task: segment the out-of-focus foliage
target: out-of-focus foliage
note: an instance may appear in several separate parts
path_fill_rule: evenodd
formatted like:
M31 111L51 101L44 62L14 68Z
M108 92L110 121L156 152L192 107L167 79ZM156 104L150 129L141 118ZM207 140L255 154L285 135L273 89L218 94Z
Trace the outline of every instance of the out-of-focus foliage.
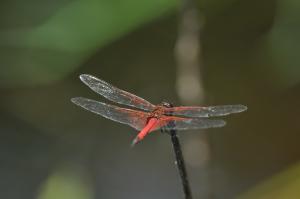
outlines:
M21 199L92 198L144 198L181 198L180 184L173 162L173 156L168 136L157 132L151 134L136 148L130 149L130 143L136 131L126 126L112 122L77 107L70 102L70 97L83 96L101 101L105 100L88 89L77 77L82 73L89 73L155 103L165 100L178 104L175 89L176 67L174 53L174 46L178 32L179 1L171 0L56 0L5 0L0 3L0 157L0 199ZM245 113L226 118L228 125L221 129L210 129L206 131L209 142L205 149L201 143L202 130L180 135L195 198L235 198L239 193L242 198L287 198L300 196L296 188L299 184L299 165L285 172L285 169L299 161L300 69L299 45L300 41L300 18L298 1L256 0L251 1L231 0L206 0L198 2L202 26L201 35L201 76L204 86L205 105L244 104L250 108ZM209 164L201 164L205 152L212 154ZM81 172L74 169L80 167L86 175L82 177ZM68 167L56 170L67 162Z
M32 22L23 27L16 26L12 28L0 29L0 70L1 87L28 85L45 83L60 79L70 73L98 49L141 25L170 11L175 9L179 1L171 0L154 0L150 1L144 0L111 1L103 0L74 0L65 2L53 2L57 5L57 9L52 11L47 17L35 24L35 18L31 18ZM19 13L20 5L8 4L0 9L7 14L5 19L9 21L12 16L26 17ZM32 6L33 9L36 2L25 1L20 3L25 7ZM47 6L41 6L37 9L48 9ZM35 17L39 17L41 10L39 10Z
M221 13L225 10L229 8L237 2L239 1L237 0L225 0L227 1L221 0L199 0L197 1L199 6L204 12L205 10L205 14L216 15L217 15Z
M300 2L293 0L286 0L284 1L278 1L276 16L274 22L273 26L268 39L268 47L271 53L267 56L271 56L274 61L274 65L282 79L281 83L283 83L284 87L288 86L292 86L299 82L300 78L300 61L299 57L300 47L300 37L299 39L300 31L300 11L299 13L300 6Z
M37 3L33 1L23 2L17 4L7 3L2 7L3 15L3 21L8 24L10 19L17 16L24 18L25 24L20 23L0 30L0 63L3 67L0 68L1 87L13 86L28 85L50 82L61 78L71 73L75 68L79 66L98 49L133 30L139 26L173 10L178 6L179 2L174 0L165 0L143 1L132 0L128 1L80 0L75 1L58 2L54 2L56 9L50 9L41 5L37 7L40 11L31 13L30 17L22 13L22 6L28 7ZM274 24L268 35L264 36L266 48L265 56L270 57L274 60L274 65L277 69L279 78L285 86L293 85L299 81L300 70L298 66L300 62L296 62L298 53L298 49L300 42L298 37L299 15L298 9L300 5L297 1L289 0L278 2ZM200 8L208 15L218 15L227 9L237 4L237 0L219 1L199 1ZM37 21L36 18L39 18L44 9L48 15ZM12 81L12 77L19 77Z
M294 166L277 175L272 177L264 182L261 183L251 190L244 194L237 198L242 199L298 199L300 195L300 188L299 190L300 182L300 164L298 164Z
M41 189L40 195L39 195L38 199L92 199L93 195L90 187L88 181L86 181L83 177L79 175L81 173L79 172L71 172L70 169L62 171L57 171L48 178Z

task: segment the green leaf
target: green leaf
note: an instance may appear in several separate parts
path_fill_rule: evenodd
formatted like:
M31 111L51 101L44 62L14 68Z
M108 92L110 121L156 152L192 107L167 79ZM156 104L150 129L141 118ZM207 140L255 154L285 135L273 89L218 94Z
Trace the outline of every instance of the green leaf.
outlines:
M173 0L129 0L125 1L109 0L77 0L67 4L55 11L52 15L36 25L28 29L21 29L7 30L0 32L0 65L5 67L0 67L0 73L1 85L6 87L8 86L31 85L51 82L59 79L67 75L80 65L100 48L130 32L142 25L175 9L178 5L179 1Z
M255 187L251 190L246 193L242 194L238 199L282 199L286 198L291 199L298 199L300 196L300 188L299 190L300 182L300 164L298 164L293 167L281 173L262 183Z

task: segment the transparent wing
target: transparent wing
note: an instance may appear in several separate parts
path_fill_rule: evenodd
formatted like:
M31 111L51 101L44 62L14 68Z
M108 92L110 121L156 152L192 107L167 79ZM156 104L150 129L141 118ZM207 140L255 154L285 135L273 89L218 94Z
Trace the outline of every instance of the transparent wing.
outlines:
M183 130L202 129L222 127L227 123L224 120L200 118L186 118L174 116L164 116L159 119L160 121L158 125L153 131L161 128L164 130Z
M164 113L171 115L175 115L189 117L204 117L223 116L228 115L234 113L238 113L247 110L247 107L243 105L224 105L220 106L200 107L185 106L179 107L173 107L164 109L167 111Z
M155 107L154 105L147 101L135 95L125 91L117 88L106 82L93 76L85 74L81 74L80 77L81 81L84 83L94 91L99 94L108 99L116 103L122 104L134 107L141 109L150 111L154 109Z
M168 122L162 127L166 130L184 130L197 129L201 129L214 128L223 127L226 123L224 120L210 119L188 118L190 119L185 118L184 119L174 120Z
M141 130L146 124L147 120L149 116L149 113L141 111L122 108L115 106L107 104L93 100L81 97L75 97L77 98L72 98L71 101L77 105L87 110L100 115L108 119L125 124L129 125L137 130Z

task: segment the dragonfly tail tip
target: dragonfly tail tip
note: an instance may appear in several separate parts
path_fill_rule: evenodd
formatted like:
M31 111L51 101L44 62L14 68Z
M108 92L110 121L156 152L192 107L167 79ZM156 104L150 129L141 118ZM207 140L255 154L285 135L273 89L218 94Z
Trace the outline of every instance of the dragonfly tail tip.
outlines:
M132 147L133 147L141 140L137 137L132 141L131 146Z

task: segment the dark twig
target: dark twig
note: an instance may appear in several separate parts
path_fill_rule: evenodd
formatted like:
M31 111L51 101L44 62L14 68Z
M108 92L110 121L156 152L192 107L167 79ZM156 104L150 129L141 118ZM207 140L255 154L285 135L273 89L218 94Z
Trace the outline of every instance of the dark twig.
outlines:
M175 125L174 121L172 121L168 123L168 126L170 130L167 132L170 134L172 143L173 144L173 148L175 155L176 161L175 163L177 166L183 188L185 199L192 199L191 189L190 188L184 160L182 152L181 147L178 136L176 130L174 130ZM169 103L169 107L173 107L173 105ZM172 115L172 113L169 114ZM164 129L161 130L164 131Z
M175 130L170 130L170 134L176 159L176 164L180 175L184 193L185 197L185 199L192 199L192 196L190 188L187 174L184 161L180 143L176 132Z

